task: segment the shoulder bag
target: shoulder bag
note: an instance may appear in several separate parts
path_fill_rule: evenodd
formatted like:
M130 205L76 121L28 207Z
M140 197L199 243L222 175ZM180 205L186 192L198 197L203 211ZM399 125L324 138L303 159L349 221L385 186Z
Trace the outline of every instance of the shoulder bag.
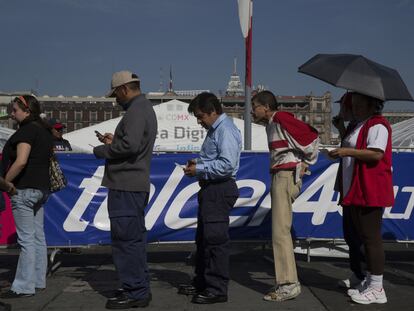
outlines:
M61 190L66 187L67 183L67 180L63 173L55 155L53 151L51 158L50 156L50 160L49 172L50 176L50 192L56 192Z

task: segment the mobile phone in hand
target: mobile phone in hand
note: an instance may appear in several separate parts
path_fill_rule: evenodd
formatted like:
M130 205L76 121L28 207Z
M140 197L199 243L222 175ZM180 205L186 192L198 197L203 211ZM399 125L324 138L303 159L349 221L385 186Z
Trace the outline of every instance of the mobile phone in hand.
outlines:
M100 139L104 137L105 136L98 131L96 130L94 131L98 138Z

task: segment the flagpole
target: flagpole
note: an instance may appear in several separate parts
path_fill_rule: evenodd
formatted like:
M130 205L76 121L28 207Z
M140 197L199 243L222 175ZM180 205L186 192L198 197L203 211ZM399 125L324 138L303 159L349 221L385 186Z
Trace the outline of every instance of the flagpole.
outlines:
M244 122L244 150L251 150L251 99L252 75L251 76L252 70L251 62L252 60L252 15L250 11L250 15L248 35L245 39L245 89Z

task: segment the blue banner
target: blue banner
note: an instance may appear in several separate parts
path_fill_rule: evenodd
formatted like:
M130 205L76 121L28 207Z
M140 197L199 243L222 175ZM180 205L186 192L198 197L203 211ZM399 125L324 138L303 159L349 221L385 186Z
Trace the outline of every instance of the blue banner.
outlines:
M110 244L109 223L107 208L107 189L100 186L104 170L104 161L95 159L94 155L78 154L58 154L59 161L69 182L65 189L52 195L45 206L45 228L48 245L55 246L102 244ZM146 209L146 224L149 242L160 241L194 241L196 224L198 183L195 179L186 177L180 167L174 163L184 164L188 159L196 157L196 154L184 154L169 153L154 155L151 166L151 188L149 204ZM294 204L293 234L295 238L342 238L342 208L337 205L338 195L333 189L338 163L329 160L320 155L318 162L310 168L313 174L305 176L301 193ZM230 237L235 240L271 240L271 215L269 190L270 182L268 153L247 153L242 153L240 169L237 179L240 195L235 207L231 212L230 225ZM414 171L414 153L393 153L394 192L396 199L395 207L384 212L383 235L386 240L414 240L414 221L411 216L414 204L414 185L410 174Z

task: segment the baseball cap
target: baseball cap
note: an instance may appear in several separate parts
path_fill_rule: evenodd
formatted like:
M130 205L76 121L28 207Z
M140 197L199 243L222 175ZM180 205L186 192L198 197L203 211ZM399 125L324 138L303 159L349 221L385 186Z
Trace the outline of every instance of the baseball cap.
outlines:
M108 92L107 97L113 97L115 89L118 87L131 82L138 82L140 81L139 77L135 74L129 71L118 71L120 72L115 72L112 77L111 84L111 89L109 93Z
M335 103L343 103L345 106L350 107L351 107L352 101L352 92L347 92L343 94L339 100L335 101Z
M53 128L57 130L61 130L66 127L65 125L59 122L56 122L53 126Z

